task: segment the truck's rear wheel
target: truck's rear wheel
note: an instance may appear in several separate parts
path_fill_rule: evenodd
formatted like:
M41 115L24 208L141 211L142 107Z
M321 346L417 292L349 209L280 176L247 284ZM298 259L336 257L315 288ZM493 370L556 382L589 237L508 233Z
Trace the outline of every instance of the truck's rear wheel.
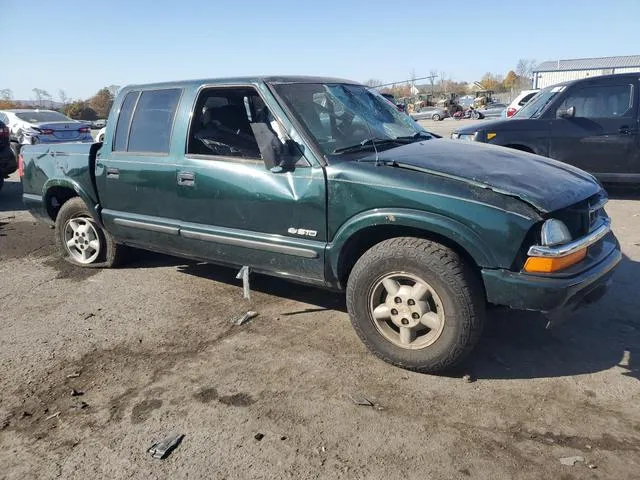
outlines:
M115 243L111 235L94 222L86 205L80 197L74 197L63 204L58 213L55 224L56 228L56 241L63 256L67 261L75 265L86 267L111 267L115 265L122 255L122 246Z
M471 352L481 334L484 315L484 303L479 282L470 269L454 251L440 244L422 239L406 237L387 240L374 246L359 259L350 275L347 288L347 305L353 326L361 339L374 354L389 363L411 370L432 373L441 372L458 364Z

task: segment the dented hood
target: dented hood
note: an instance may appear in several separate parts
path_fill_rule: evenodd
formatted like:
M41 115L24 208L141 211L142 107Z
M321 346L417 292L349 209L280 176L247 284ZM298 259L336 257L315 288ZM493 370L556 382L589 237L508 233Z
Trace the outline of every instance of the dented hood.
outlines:
M400 167L415 169L432 174L446 176L491 189L497 192L520 198L542 212L551 212L578 202L596 194L601 188L597 181L588 173L566 164L540 156L503 147L493 146L474 142L454 141L441 139L418 142L380 152L379 159L385 162L394 162Z

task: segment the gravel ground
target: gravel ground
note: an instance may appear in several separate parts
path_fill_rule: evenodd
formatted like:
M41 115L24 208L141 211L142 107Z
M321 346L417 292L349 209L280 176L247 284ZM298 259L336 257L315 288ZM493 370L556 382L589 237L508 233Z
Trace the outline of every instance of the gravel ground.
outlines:
M138 251L124 268L109 270L80 269L61 262L52 245L52 231L21 209L19 183L12 178L0 193L0 479L52 478L191 478L244 479L279 478L531 479L638 478L640 470L640 370L635 356L640 354L640 297L640 205L635 194L615 193L608 209L625 256L611 289L599 304L590 307L549 332L540 314L504 311L491 314L479 347L464 369L450 376L430 376L407 372L387 365L367 353L350 326L341 296L256 275L251 305L242 299L241 286L228 269ZM185 434L182 444L165 460L152 459L147 450L153 442L173 432ZM243 327L232 326L231 320L250 308L261 314ZM374 406L354 405L349 394L364 395ZM566 466L559 459L577 455L585 461ZM472 376L471 384L461 378L466 372Z

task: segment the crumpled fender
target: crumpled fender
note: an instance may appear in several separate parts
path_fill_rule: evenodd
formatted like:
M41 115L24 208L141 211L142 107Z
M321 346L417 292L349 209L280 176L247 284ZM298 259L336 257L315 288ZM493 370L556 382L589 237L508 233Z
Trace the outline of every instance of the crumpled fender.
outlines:
M363 229L375 226L395 226L410 227L434 233L448 239L463 248L474 260L479 267L493 267L498 263L492 251L481 237L469 227L453 219L434 213L409 209L388 208L390 209L377 209L363 212L351 218L340 227L333 239L326 248L326 260L332 276L337 279L344 246L352 236Z
M54 187L62 187L71 189L84 201L88 208L90 214L92 218L98 225L103 226L100 214L99 213L99 206L88 192L78 183L72 179L64 178L53 178L48 180L47 180L43 186L42 193L43 202L46 202L47 192Z

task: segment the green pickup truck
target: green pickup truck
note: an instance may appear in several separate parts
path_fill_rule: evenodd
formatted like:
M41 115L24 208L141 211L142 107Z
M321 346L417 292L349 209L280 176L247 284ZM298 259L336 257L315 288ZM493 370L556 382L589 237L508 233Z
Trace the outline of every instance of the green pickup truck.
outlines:
M393 364L416 371L439 372L461 362L478 341L488 304L559 315L602 296L622 255L604 209L608 195L592 176L576 168L536 155L499 147L435 138L381 96L361 85L340 79L304 77L262 77L205 80L129 86L121 90L110 113L103 143L24 146L19 162L24 202L33 213L56 225L56 238L63 256L75 265L113 267L122 257L123 249L130 246L232 266L247 266L253 271L346 293L348 311L356 332L373 353Z

